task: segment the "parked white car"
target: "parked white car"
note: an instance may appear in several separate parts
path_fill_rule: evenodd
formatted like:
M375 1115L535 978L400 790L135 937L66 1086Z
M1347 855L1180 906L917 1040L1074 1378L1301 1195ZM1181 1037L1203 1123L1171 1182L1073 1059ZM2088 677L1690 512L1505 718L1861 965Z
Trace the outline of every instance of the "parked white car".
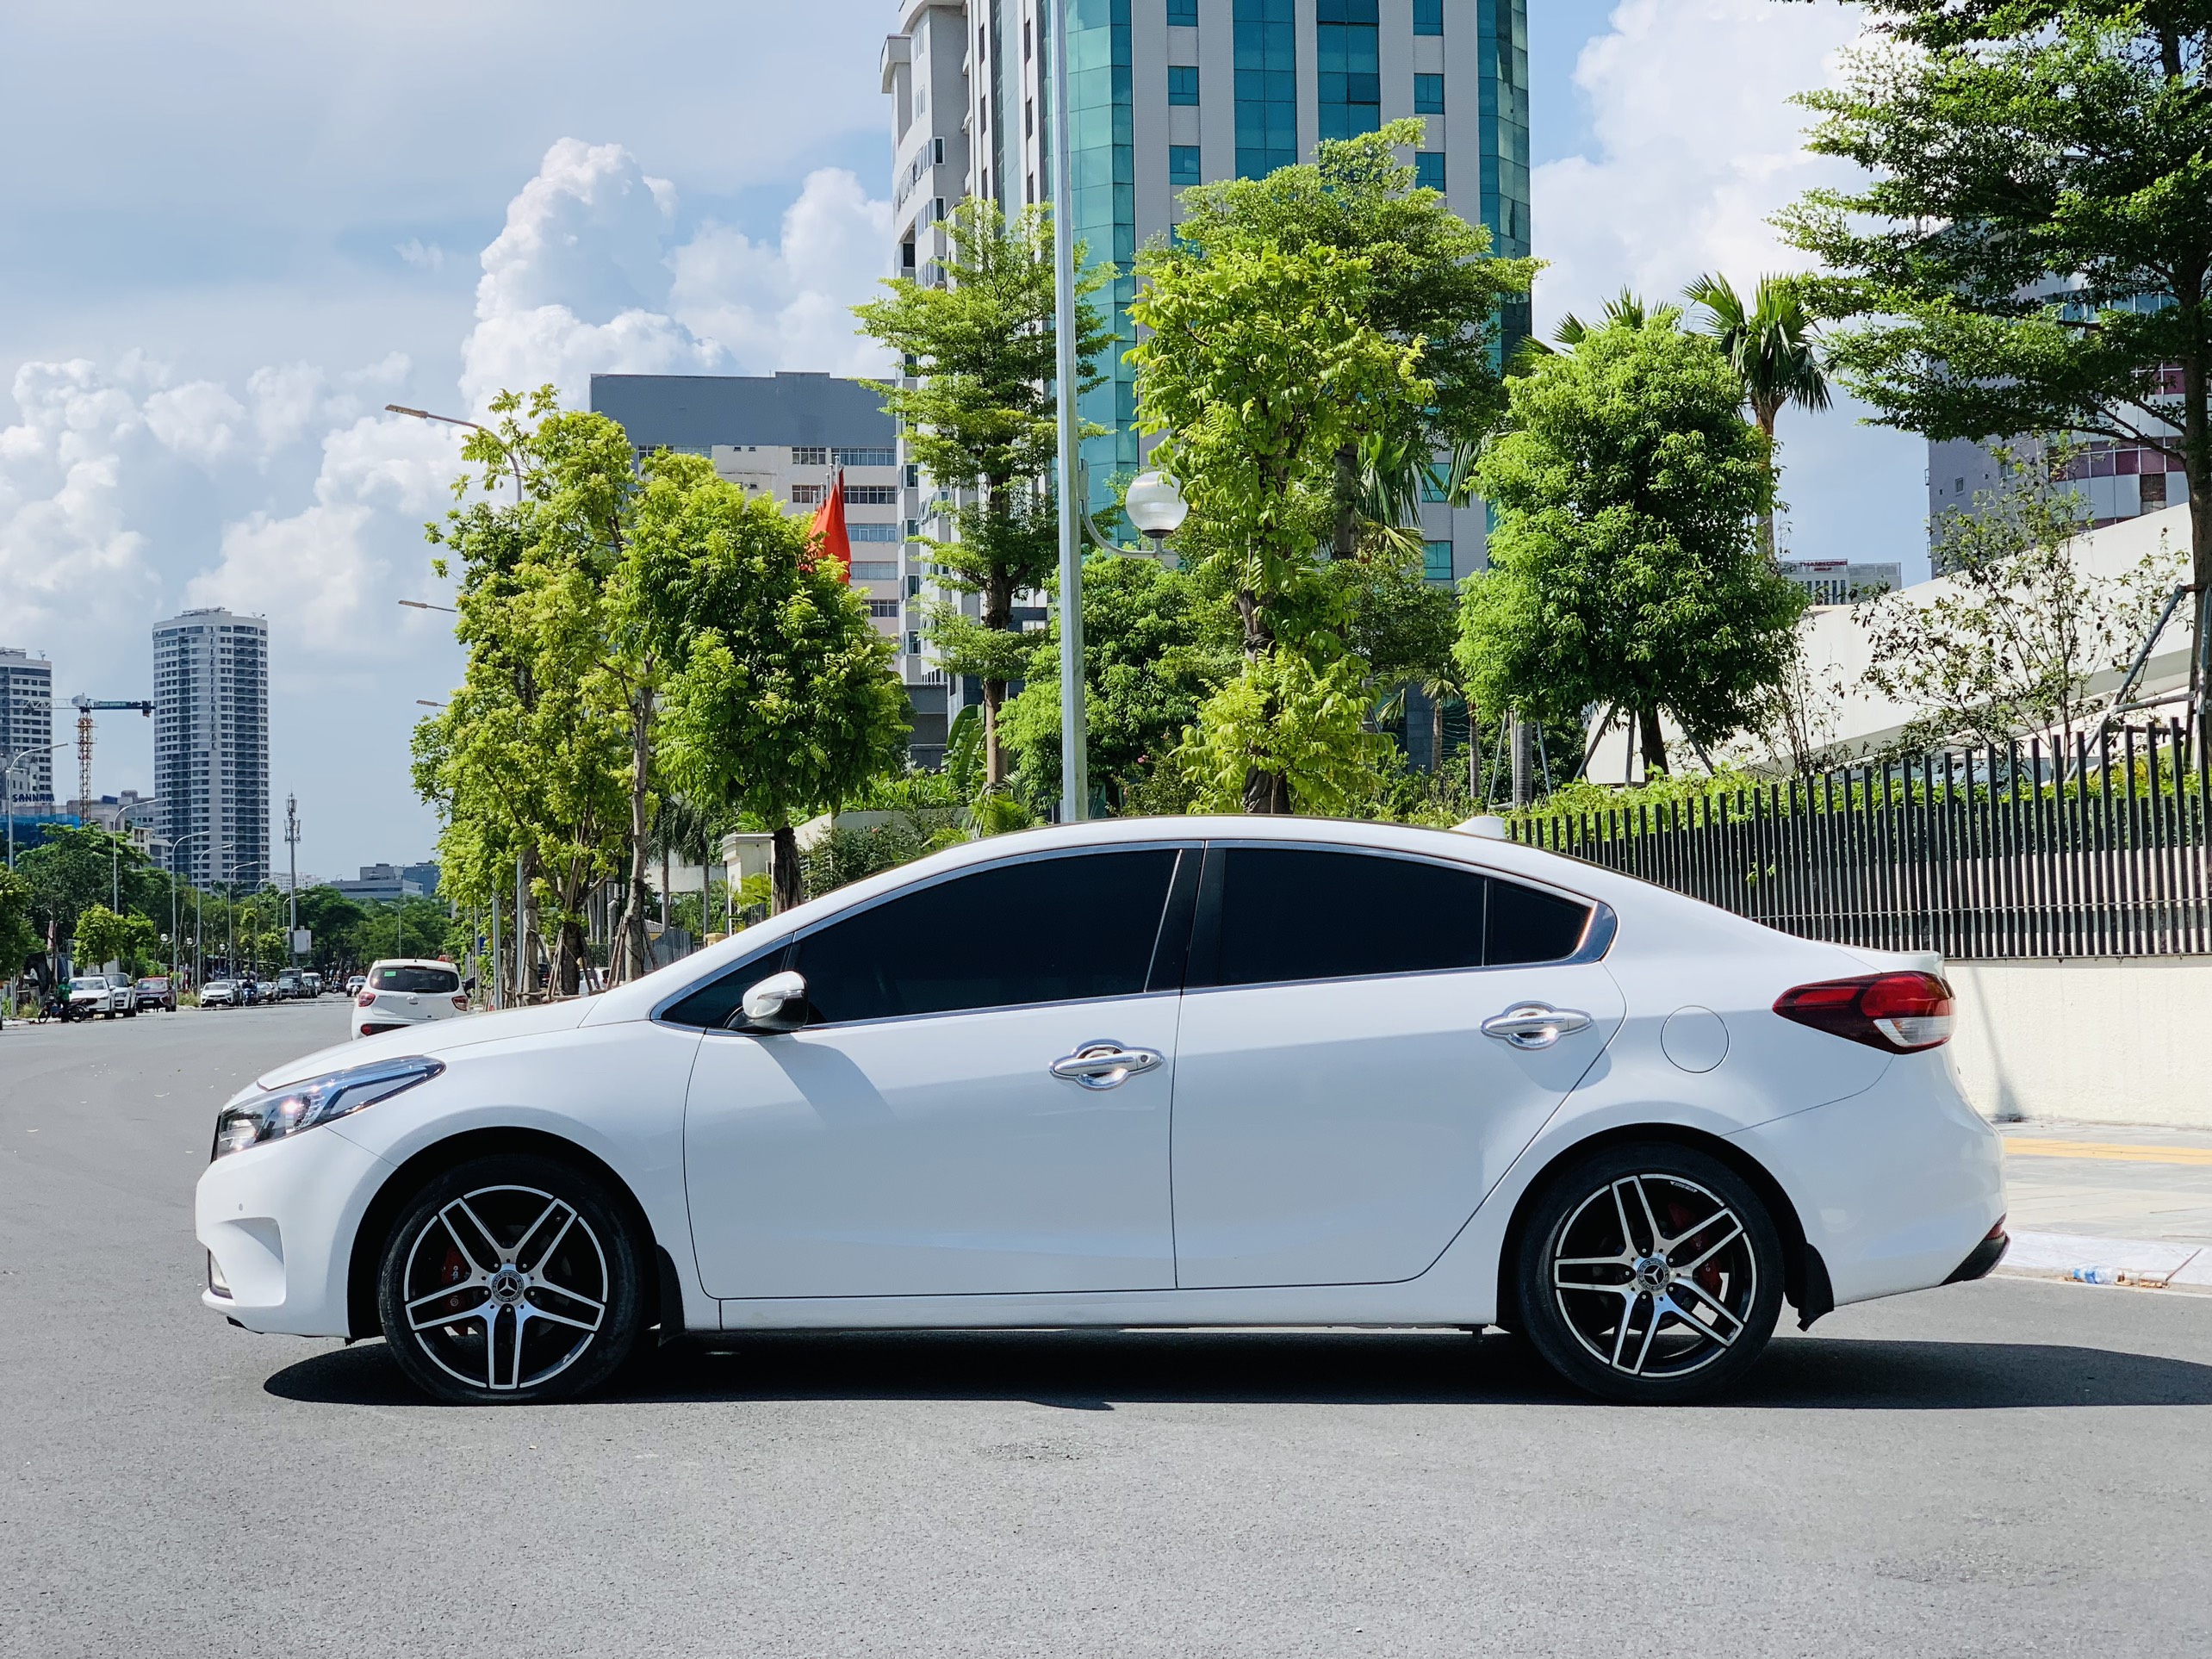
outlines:
M102 974L75 975L69 980L66 1001L69 1018L88 1020L96 1016L111 1019L119 1016L135 1016L136 1002L131 981L127 978Z
M436 1020L451 1018L469 1011L469 1000L463 991L458 969L450 962L429 959L387 959L372 963L355 1001L351 1028L355 1038L371 1036Z
M252 1330L385 1339L407 1376L447 1401L550 1400L605 1380L650 1326L703 1332L784 1328L1345 1325L1514 1327L1573 1382L1619 1400L1684 1401L1737 1382L1762 1351L1786 1298L1807 1324L1838 1305L1981 1276L2005 1248L1999 1140L1963 1099L1943 1053L1953 1005L1935 962L1797 940L1601 867L1470 834L1311 819L1204 818L1094 823L978 841L853 885L603 996L398 1031L278 1067L224 1108L196 1202L212 1308Z
M203 984L199 993L199 1004L203 1009L220 1007L235 1007L240 1004L240 991L237 983L228 979L214 979Z

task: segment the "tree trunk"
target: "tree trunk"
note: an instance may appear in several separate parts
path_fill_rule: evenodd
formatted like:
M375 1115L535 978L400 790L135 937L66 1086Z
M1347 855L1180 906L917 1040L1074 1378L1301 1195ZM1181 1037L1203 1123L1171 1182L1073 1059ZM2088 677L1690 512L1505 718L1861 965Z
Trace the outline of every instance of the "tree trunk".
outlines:
M647 889L645 879L649 838L647 809L651 771L652 693L641 688L633 693L631 714L632 751L630 789L629 866L624 912L614 939L610 941L610 979L618 984L642 975L647 966L645 915Z
M1656 705L1647 705L1637 711L1646 780L1668 774L1668 767L1666 748L1660 724L1660 711Z
M1353 557L1357 550L1357 517L1354 506L1358 486L1358 452L1355 445L1348 443L1340 446L1334 456L1334 476L1335 514L1331 548L1331 558L1340 561Z
M982 681L982 707L986 788L995 788L1006 782L1007 763L999 736L998 715L1005 699L1007 687L1005 680L986 679ZM1001 631L1010 631L1013 591L1011 577L995 569L985 584L980 618L983 627ZM994 500L1001 492L994 490Z
M673 924L673 895L670 851L663 834L661 850L661 919L662 923L664 940ZM609 956L612 960L612 941L611 937Z
M1242 807L1246 813L1259 815L1289 815L1291 811L1286 775L1253 767L1248 768L1242 789ZM1234 602L1245 629L1244 652L1248 661L1255 662L1272 653L1276 643L1255 592L1246 589L1237 593Z
M772 913L779 914L799 905L805 899L805 885L794 829L786 823L776 827L773 832L771 855Z
M1774 509L1770 494L1768 500L1762 513L1760 531L1762 550L1770 566L1777 562L1777 551ZM1768 444L1770 469L1773 463L1776 416L1774 410L1763 409L1757 412L1757 424Z
M562 996L573 997L578 994L581 986L582 967L586 956L584 930L581 923L572 916L563 918L560 938L557 980Z
M1441 776L1444 769L1445 746L1445 705L1442 693L1439 689L1429 693L1432 749L1430 772L1433 776Z

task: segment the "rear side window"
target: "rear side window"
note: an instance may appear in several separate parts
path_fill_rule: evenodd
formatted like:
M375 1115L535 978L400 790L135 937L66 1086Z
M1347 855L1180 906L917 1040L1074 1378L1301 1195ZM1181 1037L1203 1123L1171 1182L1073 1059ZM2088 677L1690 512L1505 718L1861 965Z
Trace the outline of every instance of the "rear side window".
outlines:
M885 901L802 938L792 966L805 978L817 1022L835 1023L1063 1001L1134 996L1144 991L1177 852L1171 847L1041 858L992 867Z
M375 971L373 990L418 994L452 993L459 990L460 983L457 971L449 968L404 966L380 967Z
M1232 847L1215 850L1208 879L1219 882L1215 923L1194 941L1190 984L1232 985L1470 968L1482 966L1487 881L1476 873L1407 859L1321 850Z
M1591 920L1591 908L1584 903L1502 879L1491 881L1486 961L1489 966L1558 961L1573 955L1581 946Z

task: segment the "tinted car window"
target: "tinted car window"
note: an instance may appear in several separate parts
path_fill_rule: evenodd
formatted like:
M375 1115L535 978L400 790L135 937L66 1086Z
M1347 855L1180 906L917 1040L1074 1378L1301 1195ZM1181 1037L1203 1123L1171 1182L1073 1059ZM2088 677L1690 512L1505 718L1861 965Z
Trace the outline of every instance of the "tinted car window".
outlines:
M1217 921L1195 941L1190 983L1229 985L1476 967L1482 964L1486 879L1478 874L1411 860L1333 851L1232 847L1215 850L1219 877Z
M760 980L780 970L791 945L788 939L780 941L771 948L748 958L712 981L690 993L665 1010L660 1016L665 1022L716 1029L724 1028L742 1001L744 992Z
M1486 960L1492 966L1558 961L1574 954L1582 941L1592 915L1588 904L1502 879L1492 881Z
M988 868L886 901L801 939L792 966L805 978L818 1022L839 1022L1069 1000L1131 996L1144 991L1177 851L1164 848L1037 859Z
M458 971L449 968L400 966L377 968L375 972L373 989L404 993L429 994L450 993L459 990Z

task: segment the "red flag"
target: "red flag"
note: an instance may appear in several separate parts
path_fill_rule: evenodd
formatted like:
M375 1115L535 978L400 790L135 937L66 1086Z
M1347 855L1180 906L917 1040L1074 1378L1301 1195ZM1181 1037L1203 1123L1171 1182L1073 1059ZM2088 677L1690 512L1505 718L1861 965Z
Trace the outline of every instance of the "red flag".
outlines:
M847 530L842 469L836 472L828 494L811 519L811 534L817 537L817 555L835 562L839 581L850 583L851 547Z

